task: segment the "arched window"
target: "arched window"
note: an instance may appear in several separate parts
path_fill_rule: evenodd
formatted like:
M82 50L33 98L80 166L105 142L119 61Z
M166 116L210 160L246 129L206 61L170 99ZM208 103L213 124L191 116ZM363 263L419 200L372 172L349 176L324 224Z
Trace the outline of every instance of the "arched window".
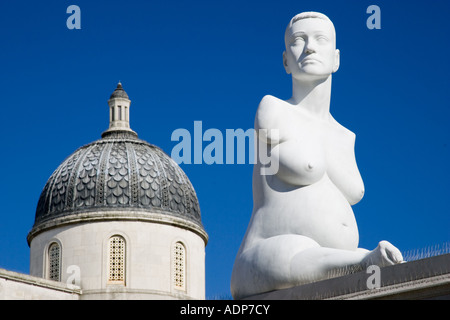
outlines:
M175 289L182 290L186 290L186 250L184 246L181 242L176 242L173 249L173 281Z
M61 257L61 248L59 244L55 242L51 243L48 249L48 279L56 281L60 281Z
M125 284L125 256L126 252L125 247L125 242L124 238L118 235L114 235L109 239L108 248L108 283L113 284Z

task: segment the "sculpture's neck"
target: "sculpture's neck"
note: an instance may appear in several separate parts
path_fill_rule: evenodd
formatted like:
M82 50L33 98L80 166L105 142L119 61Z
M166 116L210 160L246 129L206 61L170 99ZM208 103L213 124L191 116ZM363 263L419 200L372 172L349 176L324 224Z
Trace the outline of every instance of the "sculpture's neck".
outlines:
M293 88L292 93L292 97L289 102L297 106L305 109L311 113L323 119L328 119L330 112L331 88L331 81L332 77L331 75L325 79L314 81L303 81L292 77Z

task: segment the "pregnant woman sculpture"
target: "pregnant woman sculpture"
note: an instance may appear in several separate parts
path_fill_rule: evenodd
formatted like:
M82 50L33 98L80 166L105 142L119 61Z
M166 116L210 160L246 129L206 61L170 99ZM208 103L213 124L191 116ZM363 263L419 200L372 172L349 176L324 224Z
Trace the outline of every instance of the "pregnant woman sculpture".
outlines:
M383 266L401 263L403 259L400 251L387 241L381 241L373 251L358 248L359 236L356 222L351 206L363 199L364 185L357 166L354 152L355 134L339 124L330 114L331 75L339 69L340 53L336 48L336 37L333 23L322 13L306 12L295 16L288 25L285 35L286 50L283 54L283 61L287 73L292 75L293 97L286 101L270 96L265 96L258 107L255 122L259 143L266 143L273 159L278 156L279 171L272 175L261 175L262 164L258 163L254 166L253 181L253 196L254 206L251 220L235 261L231 279L231 292L234 298L238 299L261 293L290 287L325 278L331 270L350 268L364 269L373 264Z

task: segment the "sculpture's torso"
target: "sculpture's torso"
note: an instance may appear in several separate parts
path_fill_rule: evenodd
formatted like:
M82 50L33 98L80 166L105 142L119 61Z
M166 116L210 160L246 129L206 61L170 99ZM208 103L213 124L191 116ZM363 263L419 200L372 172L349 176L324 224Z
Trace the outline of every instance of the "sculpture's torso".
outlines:
M351 205L358 202L363 196L364 188L362 180L356 165L354 154L354 134L340 125L330 116L328 121L316 118L295 106L272 97L270 103L261 104L257 116L256 127L279 130L279 143L272 146L272 157L278 151L279 171L276 175L260 175L260 164L255 165L253 177L254 208L252 220L242 249L250 247L258 240L286 234L302 235L312 239L322 246L351 250L355 250L358 245L358 231Z

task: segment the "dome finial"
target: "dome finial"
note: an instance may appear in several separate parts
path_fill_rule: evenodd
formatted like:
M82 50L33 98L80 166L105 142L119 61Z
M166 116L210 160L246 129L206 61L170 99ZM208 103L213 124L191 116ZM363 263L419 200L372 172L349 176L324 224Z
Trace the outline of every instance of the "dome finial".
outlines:
M119 81L116 88L112 94L111 93L110 99L121 98L129 99L129 97L123 88L121 81Z

